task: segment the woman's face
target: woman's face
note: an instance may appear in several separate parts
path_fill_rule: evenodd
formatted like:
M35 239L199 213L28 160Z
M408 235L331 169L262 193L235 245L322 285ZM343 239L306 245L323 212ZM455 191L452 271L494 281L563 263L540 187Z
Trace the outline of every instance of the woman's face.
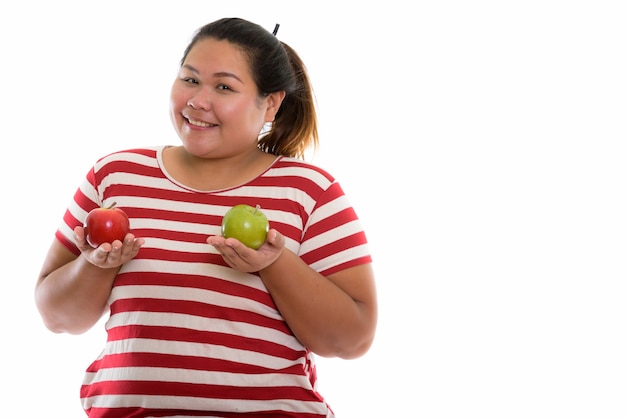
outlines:
M225 158L256 150L258 136L264 124L273 120L282 99L281 94L272 94L264 98L259 98L256 85L252 78L247 57L239 48L226 41L207 38L196 43L189 52L171 88L170 115L175 128L186 150L196 156L210 158Z

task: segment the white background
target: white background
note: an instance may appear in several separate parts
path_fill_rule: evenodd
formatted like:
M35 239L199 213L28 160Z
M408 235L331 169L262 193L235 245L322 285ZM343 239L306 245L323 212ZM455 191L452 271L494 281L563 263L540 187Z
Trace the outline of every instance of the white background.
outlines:
M618 1L368 1L313 3L266 1L37 1L3 2L0 7L1 95L2 288L1 325L2 411L16 411L13 416L83 417L77 396L84 369L100 351L106 337L101 323L83 336L55 335L43 328L33 301L33 287L45 252L78 183L95 159L110 151L135 146L179 143L168 119L168 92L185 46L198 26L224 16L244 17L271 29L280 22L279 38L298 50L310 70L319 105L322 149L311 158L339 179L364 222L374 255L380 302L379 333L370 353L358 360L319 359L320 389L340 418L387 417L626 417L626 347L625 328L626 136L626 16Z

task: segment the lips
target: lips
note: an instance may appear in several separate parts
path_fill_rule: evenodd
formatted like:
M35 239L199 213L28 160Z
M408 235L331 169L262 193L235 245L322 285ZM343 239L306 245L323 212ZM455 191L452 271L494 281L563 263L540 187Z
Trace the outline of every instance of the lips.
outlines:
M186 118L189 124L190 124L194 126L206 128L207 127L213 127L218 125L190 118Z

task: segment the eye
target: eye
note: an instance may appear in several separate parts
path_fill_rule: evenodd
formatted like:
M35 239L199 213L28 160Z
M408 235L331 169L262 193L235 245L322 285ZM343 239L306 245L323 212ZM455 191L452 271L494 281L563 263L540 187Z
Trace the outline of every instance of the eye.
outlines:
M191 84L198 84L198 81L195 79L191 77L182 77L181 80L186 83Z
M218 90L223 91L227 91L232 90L228 85L222 84L218 84L217 87Z

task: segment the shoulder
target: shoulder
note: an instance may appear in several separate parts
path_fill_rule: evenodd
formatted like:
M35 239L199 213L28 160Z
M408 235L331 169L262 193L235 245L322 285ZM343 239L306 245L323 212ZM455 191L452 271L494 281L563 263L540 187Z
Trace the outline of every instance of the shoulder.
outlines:
M95 171L98 171L106 166L113 164L126 163L133 163L150 166L156 166L159 153L163 146L156 146L154 147L133 148L122 150L118 150L105 155L98 159L94 166Z
M316 182L321 187L326 188L337 180L326 170L310 162L292 157L280 156L268 171L268 174L292 177L301 177Z
M118 150L110 153L103 156L98 159L98 163L110 161L121 160L131 160L134 158L157 158L158 154L163 147L161 146L157 146L153 147L131 148L128 149Z
M114 174L159 175L160 171L159 159L160 151L163 147L155 147L133 148L115 151L101 157L96 162L90 171L89 177L93 183L97 183Z

